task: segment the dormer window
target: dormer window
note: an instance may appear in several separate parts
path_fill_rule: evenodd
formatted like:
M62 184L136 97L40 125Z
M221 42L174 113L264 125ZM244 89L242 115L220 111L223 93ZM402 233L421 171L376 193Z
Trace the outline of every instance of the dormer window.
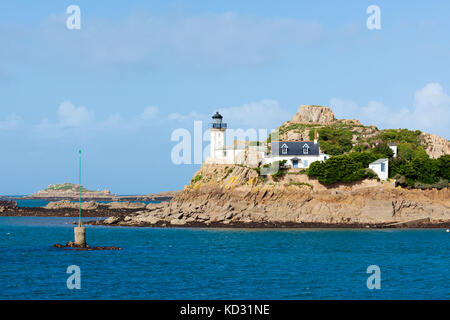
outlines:
M285 144L283 144L281 148L282 154L287 154L288 150L288 146Z
M303 154L309 154L309 146L306 144L304 144L303 149Z

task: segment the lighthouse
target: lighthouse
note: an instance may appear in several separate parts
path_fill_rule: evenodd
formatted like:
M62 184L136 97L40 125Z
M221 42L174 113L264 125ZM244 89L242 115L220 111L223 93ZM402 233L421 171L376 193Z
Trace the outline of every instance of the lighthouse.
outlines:
M213 121L210 125L210 157L213 162L218 159L223 158L223 154L225 145L225 132L227 124L222 122L223 116L217 112L212 116Z

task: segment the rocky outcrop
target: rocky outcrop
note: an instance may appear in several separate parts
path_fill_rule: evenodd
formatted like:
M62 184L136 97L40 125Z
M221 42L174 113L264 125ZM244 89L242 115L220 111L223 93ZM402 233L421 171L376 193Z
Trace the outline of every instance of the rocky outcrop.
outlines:
M103 203L99 203L93 201L81 202L81 210L95 210L99 208L99 206L105 207L112 210L123 209L141 209L146 208L146 204L139 202L117 202ZM59 201L51 202L47 204L44 208L49 210L68 209L78 209L79 205L78 202L74 202L67 200L61 200Z
M104 204L109 208L112 209L142 209L146 207L147 206L143 203L137 202L112 202Z
M98 250L122 250L122 248L113 246L104 246L90 247L88 244L84 245L78 245L71 241L69 241L65 244L67 245L55 244L54 245L55 248L59 248L72 249L85 251Z
M329 124L333 123L335 119L334 114L330 108L322 106L301 105L296 112L291 120L292 123L302 123L325 124Z
M17 208L17 203L16 201L4 200L0 200L0 213L2 213L8 210L14 209L13 210Z
M288 174L278 181L268 178L263 182L254 169L244 167L204 166L196 174L203 178L188 186L177 196L169 202L150 206L141 211L126 216L107 219L106 223L112 225L197 226L197 225L230 226L303 226L318 225L341 226L384 226L401 223L397 226L406 226L401 222L416 221L427 221L432 224L450 223L450 193L448 189L427 191L396 188L391 183L382 183L375 180L367 180L355 183L334 185L328 188L302 174Z
M70 209L77 209L79 208L79 204L75 202L72 202L68 200L60 200L62 201L51 202L47 204L44 208L49 210ZM98 203L97 203L93 201L88 201L90 202L82 202L81 205L81 209L84 210L94 210L98 208Z
M450 141L447 140L441 137L434 134L422 133L420 137L421 137L425 146L425 150L430 157L431 158L439 158L440 156L450 154Z

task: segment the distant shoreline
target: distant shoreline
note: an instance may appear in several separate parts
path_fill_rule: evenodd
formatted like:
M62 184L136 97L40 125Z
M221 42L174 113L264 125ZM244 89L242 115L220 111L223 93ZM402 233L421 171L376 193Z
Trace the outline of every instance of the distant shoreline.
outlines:
M170 201L179 191L170 191L168 192L163 192L154 194L140 195L115 195L111 194L110 196L106 195L86 196L81 195L81 201ZM74 194L75 195L71 195L63 194L59 195L45 196L33 194L34 195L25 195L21 196L17 195L11 196L0 196L0 200L10 201L23 200L32 200L55 201L67 200L72 201L79 201L79 196Z
M183 225L175 225L161 221L155 224L143 223L121 224L107 224L102 220L88 220L83 223L87 225L113 227L128 227L151 228L172 228L217 229L263 229L267 230L286 229L356 229L360 230L381 229L446 229L450 228L450 222L430 223L432 222L423 222L407 224L394 225L386 223L384 224L350 223L319 223L305 222L301 223L287 222L237 222L226 224L218 222L205 223L197 222L187 223ZM14 210L9 210L5 212L0 212L0 216L5 217L53 217L78 218L78 210L74 209L58 209L56 210L39 207L37 208L18 208ZM137 213L140 209L113 209L101 208L103 209L89 210L84 211L85 217L90 219L101 218L107 218L113 215L117 217L124 217Z

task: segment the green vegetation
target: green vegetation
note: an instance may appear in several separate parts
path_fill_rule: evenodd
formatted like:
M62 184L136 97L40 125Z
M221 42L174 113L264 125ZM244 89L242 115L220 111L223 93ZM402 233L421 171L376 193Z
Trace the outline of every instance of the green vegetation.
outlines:
M312 188L314 187L310 184L305 182L301 182L289 181L289 185L302 186L306 186Z
M277 167L278 168L277 172L273 173L271 176L276 180L285 174L286 170L284 167L287 161L286 160L282 160L280 161L275 161L271 164L267 164L263 165L263 168ZM258 172L259 175L260 173L260 169L259 167L257 171L255 167L254 169Z
M289 131L292 131L301 132L305 129L308 128L312 128L317 127L317 124L298 123L293 123L288 125L282 126L279 129L279 134L281 135Z
M450 155L443 156L438 159L430 159L426 153L422 153L418 147L418 151L412 153L413 159L411 161L400 156L389 159L389 177L396 179L398 185L414 188L441 188L448 187L448 182L450 179ZM366 178L373 178L377 177L375 173L367 168L370 163L387 155L374 152L374 149L368 152L354 152L344 155L334 156L322 162L313 162L307 171L308 176L317 178L322 184L330 184L338 182L348 182L360 180ZM381 148L378 151L385 149Z
M64 184L59 184L51 185L44 190L47 191L66 191L70 190L76 192L80 191L79 190L79 186L78 184L66 183L62 183ZM81 192L95 192L90 190L89 190L81 186L81 189L80 187Z
M386 142L393 142L398 143L405 142L418 146L420 145L420 141L419 137L422 132L418 130L414 131L413 131L406 129L385 129L387 130L382 130L379 135L380 139Z
M198 175L196 175L191 181L192 184L194 184L202 179L204 177L200 174Z
M323 152L330 155L337 155L342 154L348 152L352 149L352 142L353 132L349 129L343 127L337 126L326 126L318 129L320 147ZM311 134L314 135L314 132Z
M404 158L400 157L390 160L389 176L396 178L399 185L410 187L425 188L431 188L433 187L440 188L448 186L448 182L450 179L450 155L441 156L439 159L430 159L427 155L420 154L410 161Z
M287 174L292 175L296 175L307 174L307 169L300 169L300 170L292 172L291 170L291 172L287 172Z
M340 155L331 157L325 161L317 161L312 163L308 169L308 176L317 178L322 184L330 184L338 182L350 182L364 179L365 178L373 178L377 176L372 170L365 168L364 163L377 156L375 155L371 156L369 153L363 154L352 153L348 155Z
M391 158L394 154L393 150L391 149L387 143L383 142L378 144L373 148L373 152L377 154L379 154L386 158Z
M229 168L226 173L226 175L222 178L225 179L233 172L233 168Z
M421 138L422 132L418 130L414 131L406 129L389 129L378 131L377 127L369 127L358 124L341 121L325 126L315 124L291 123L280 127L280 136L291 131L302 133L309 129L309 139L313 141L316 129L319 135L319 142L321 151L332 156L324 162L313 162L306 173L311 177L316 177L321 183L328 184L339 182L349 182L369 178L377 177L373 171L367 169L370 163L381 158L389 158L389 177L396 179L399 185L414 188L440 188L447 187L450 180L450 156L444 156L438 159L430 159L425 150L426 146ZM397 157L393 159L393 152L388 143L395 143L397 147ZM281 167L273 176L276 179L287 172ZM270 149L270 136L267 140ZM259 173L259 168L253 168ZM288 174L297 174L292 171Z

